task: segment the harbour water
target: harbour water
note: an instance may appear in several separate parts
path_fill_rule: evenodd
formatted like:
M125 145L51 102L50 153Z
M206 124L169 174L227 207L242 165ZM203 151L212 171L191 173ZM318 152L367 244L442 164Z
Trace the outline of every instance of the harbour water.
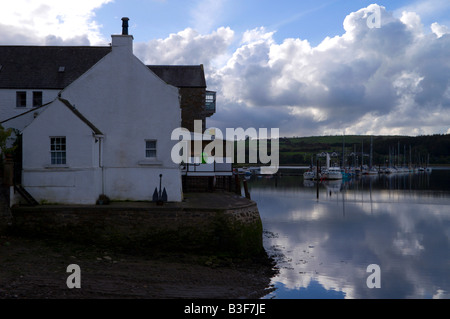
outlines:
M252 200L257 202L264 228L264 245L269 255L276 259L279 272L272 280L274 291L264 298L291 299L393 298L397 299L410 298L450 298L450 168L434 168L431 173L402 174L363 176L347 181L320 182L318 200L315 182L304 181L302 176L252 176L248 182ZM369 288L368 278L376 274L381 288ZM379 266L379 273L372 273L368 266L374 264Z

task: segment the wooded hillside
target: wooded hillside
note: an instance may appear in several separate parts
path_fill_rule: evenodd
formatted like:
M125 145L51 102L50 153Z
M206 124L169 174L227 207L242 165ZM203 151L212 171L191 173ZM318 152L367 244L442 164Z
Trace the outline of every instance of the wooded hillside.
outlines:
M365 136L360 135L338 136L325 136L280 138L280 165L307 165L311 164L311 156L313 155L315 160L317 154L323 152L336 152L337 156L332 158L333 162L341 163L343 146L345 142L345 153L348 161L354 160L349 156L353 151L361 164L361 150L364 154L364 163L368 164L372 138L372 161L373 165L384 165L389 158L389 154L391 154L391 160L401 164L410 162L425 165L429 159L429 164L450 164L450 134L436 135L411 137L409 136Z

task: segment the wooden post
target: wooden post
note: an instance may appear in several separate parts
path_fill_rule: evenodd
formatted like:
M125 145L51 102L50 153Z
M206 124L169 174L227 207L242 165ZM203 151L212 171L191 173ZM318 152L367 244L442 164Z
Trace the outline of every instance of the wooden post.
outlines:
M235 192L237 195L241 195L241 188L239 176L237 173L235 176Z
M317 182L316 193L317 199L319 199L319 179L320 181L319 176L319 160L317 160L316 169L316 184Z
M251 199L250 196L250 194L248 190L247 180L245 179L244 178L243 184L244 186L245 196L247 199Z

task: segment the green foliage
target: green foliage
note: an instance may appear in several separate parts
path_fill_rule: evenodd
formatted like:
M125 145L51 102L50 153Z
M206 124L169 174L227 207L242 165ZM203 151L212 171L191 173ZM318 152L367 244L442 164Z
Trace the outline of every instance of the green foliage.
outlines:
M397 153L400 151L400 163L409 163L411 153L411 162L423 165L427 163L429 155L429 164L450 164L450 134L436 134L434 135L410 137L412 136L385 136L351 135L322 136L300 137L281 137L279 140L280 165L311 165L311 155L315 160L315 155L322 152L335 152L342 156L342 146L345 139L345 154L351 154L355 149L358 154L363 150L365 155L364 162L368 165L368 158L367 156L370 152L371 139L373 152L372 156L374 165L384 165L389 156L389 151ZM248 153L248 144L247 146L247 155ZM270 144L267 149L270 150Z
M400 164L405 160L408 164L411 155L411 162L425 164L428 159L430 164L450 164L450 134L435 134L435 135L411 137L412 136L372 136L367 135L331 136L323 136L292 138L280 138L280 163L283 164L309 165L311 156L321 152L336 152L342 155L342 145L345 138L345 153L349 154L355 150L360 153L363 148L364 154L369 154L370 150L371 139L372 139L373 161L374 165L383 165L388 157L390 148L394 153L400 152ZM303 155L304 161L298 161L300 155ZM365 158L365 162L368 163L368 158ZM294 154L298 154L297 158Z
M0 147L1 153L5 155L8 154L13 154L15 149L18 148L16 144L11 147L8 147L8 138L10 138L14 131L12 128L5 129L1 124L0 127Z

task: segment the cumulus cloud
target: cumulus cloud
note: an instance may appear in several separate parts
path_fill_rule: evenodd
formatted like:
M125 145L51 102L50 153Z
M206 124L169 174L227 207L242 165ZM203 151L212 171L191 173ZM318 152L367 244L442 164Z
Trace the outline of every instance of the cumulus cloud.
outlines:
M135 54L146 64L203 64L208 65L215 59L226 53L227 49L234 37L234 32L229 28L221 27L210 34L204 35L191 28L188 28L175 34L171 34L167 39L158 39L152 40L146 43L136 43L134 47Z
M16 0L3 3L0 12L0 43L7 44L60 44L87 45L91 44L106 43L100 32L100 26L94 20L95 15L94 10L113 0L85 0L71 1L49 0L45 1L45 4L39 1Z
M134 52L145 64L205 64L208 88L217 91L217 113L208 120L208 125L223 129L227 127L256 127L279 128L281 136L339 134L345 130L346 134L428 134L449 132L450 114L450 28L441 24L424 25L420 13L427 14L433 6L407 7L393 14L377 4L349 13L343 21L344 34L326 38L314 47L307 39L289 38L277 43L273 32L260 27L238 34L229 27L220 27L210 32L214 24L197 17L197 22L204 23L208 30L188 28L164 38L135 44ZM95 10L113 0L80 0L76 2L49 0L45 4L24 0L17 0L3 5L0 15L0 43L6 44L87 45L104 44L111 41L100 34L100 26L95 21ZM196 4L223 5L226 0L216 3L206 0ZM434 0L438 7L447 6L446 1Z
M440 38L441 37L446 34L450 34L450 30L447 26L438 24L439 23L434 22L431 26L431 29L434 34L436 34L436 36Z
M345 34L331 38L327 37L318 45L313 48L307 40L298 39L285 39L281 44L275 41L272 33L260 28L245 32L238 47L224 65L213 70L208 75L208 85L218 91L218 112L208 122L215 126L230 127L243 126L280 128L281 135L304 135L341 134L344 130L348 134L404 134L408 135L442 133L448 131L450 120L450 65L448 57L450 50L450 38L447 27L435 24L431 26L433 33L427 33L418 14L404 11L398 19L381 6L372 5L347 15L343 23ZM380 12L380 26L371 28L366 20L376 12Z

